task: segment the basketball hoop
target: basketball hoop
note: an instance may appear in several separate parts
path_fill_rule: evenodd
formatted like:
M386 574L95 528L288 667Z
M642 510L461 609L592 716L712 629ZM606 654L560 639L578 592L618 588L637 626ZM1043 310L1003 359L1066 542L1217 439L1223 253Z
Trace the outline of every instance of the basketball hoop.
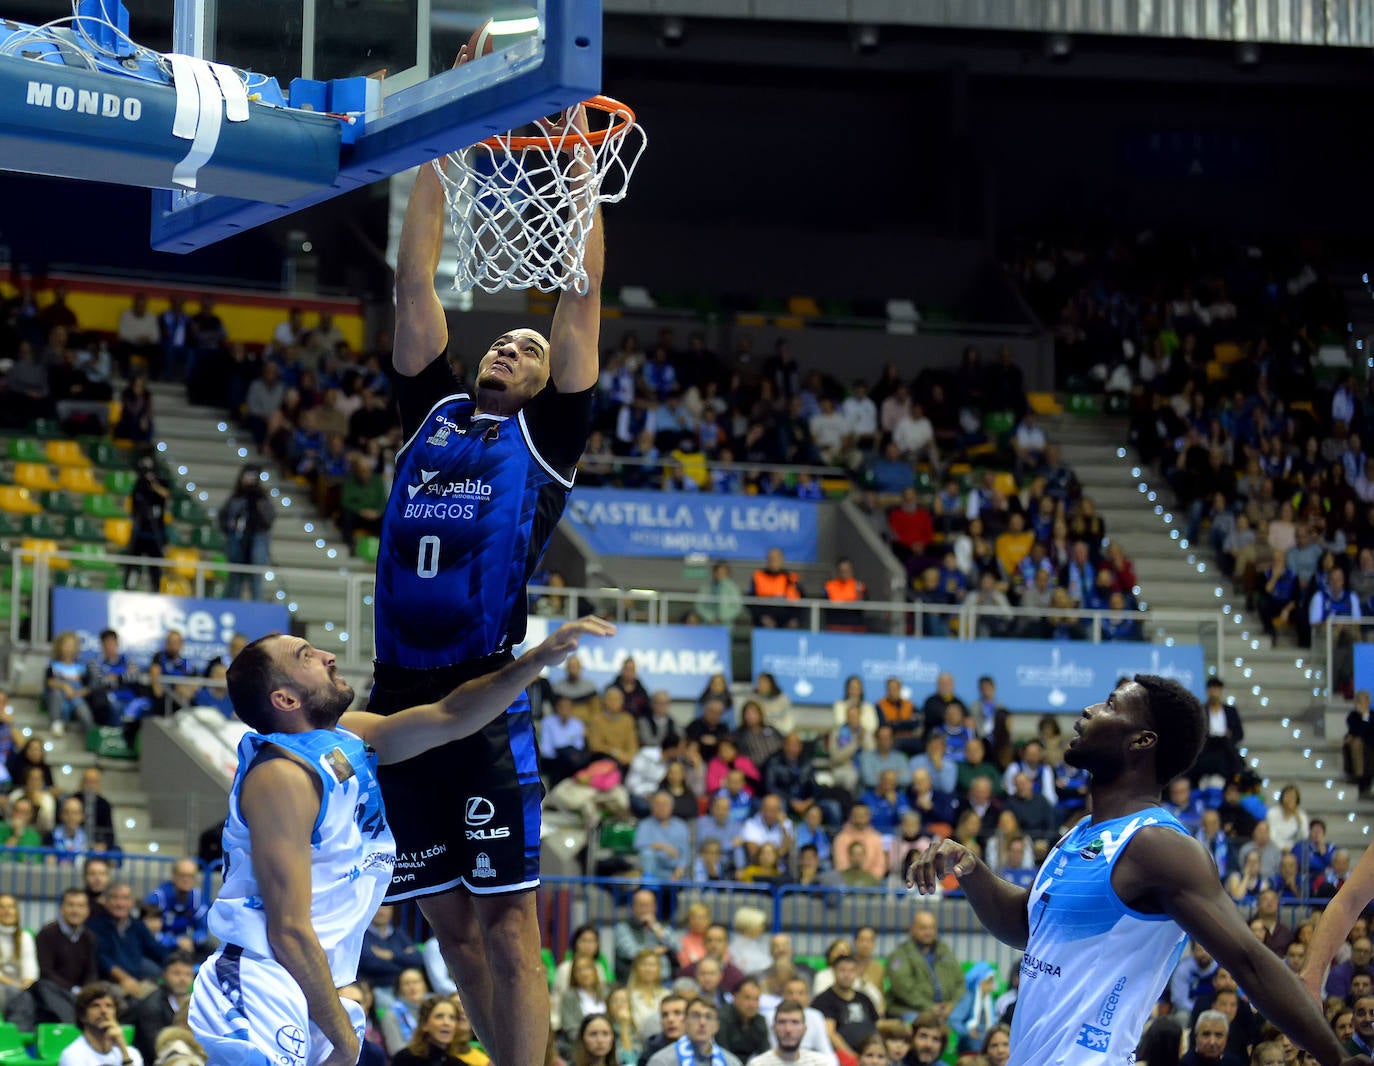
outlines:
M489 138L432 162L443 184L457 250L453 289L464 293L476 287L492 294L507 289L567 290L585 293L588 282L582 259L597 207L622 200L648 138L631 108L606 96L595 96L584 103L590 120L604 115L606 126L581 132L564 115L533 124L534 134L512 131Z

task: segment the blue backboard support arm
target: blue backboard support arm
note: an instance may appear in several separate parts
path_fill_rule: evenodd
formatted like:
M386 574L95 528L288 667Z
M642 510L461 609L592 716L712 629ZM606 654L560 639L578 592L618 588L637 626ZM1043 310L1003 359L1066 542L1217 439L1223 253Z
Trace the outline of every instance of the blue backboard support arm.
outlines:
M283 205L223 197L200 197L154 189L151 231L153 249L183 254L387 177L487 137L563 109L600 92L601 59L600 4L597 0L573 0L547 6L544 51L535 69L507 82L473 88L463 70L453 70L398 92L387 100L386 113L344 154L336 182Z

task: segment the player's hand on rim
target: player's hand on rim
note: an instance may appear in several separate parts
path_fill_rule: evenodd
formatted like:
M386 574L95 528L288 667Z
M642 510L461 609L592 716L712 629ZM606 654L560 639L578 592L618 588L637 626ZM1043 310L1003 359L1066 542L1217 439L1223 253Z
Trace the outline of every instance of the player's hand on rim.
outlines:
M908 888L914 888L921 894L930 894L939 890L944 877L952 872L957 879L966 876L974 870L977 864L977 856L968 848L955 840L944 838L909 860L907 865L906 880Z

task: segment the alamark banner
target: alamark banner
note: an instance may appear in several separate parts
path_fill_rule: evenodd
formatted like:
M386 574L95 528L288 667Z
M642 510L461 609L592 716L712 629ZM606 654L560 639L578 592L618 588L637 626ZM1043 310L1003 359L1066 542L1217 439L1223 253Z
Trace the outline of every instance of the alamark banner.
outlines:
M770 548L781 548L786 560L793 563L816 563L818 502L780 497L759 497L683 492L663 492L580 487L571 497L564 517L599 555L680 557L697 552L721 559L762 559Z
M638 677L649 691L664 689L677 701L697 701L712 674L722 673L730 680L730 635L728 627L617 623L617 634L610 638L583 638L576 654L582 662L584 675L602 690L616 677L626 657L635 659ZM528 621L526 642L516 650L516 655L543 641L561 622L556 619L530 617ZM565 673L561 666L545 672L552 679L561 678Z

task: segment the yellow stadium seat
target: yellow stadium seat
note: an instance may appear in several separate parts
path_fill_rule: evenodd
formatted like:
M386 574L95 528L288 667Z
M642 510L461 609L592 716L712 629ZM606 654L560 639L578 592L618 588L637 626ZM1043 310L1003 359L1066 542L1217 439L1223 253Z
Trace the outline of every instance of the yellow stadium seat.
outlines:
M789 298L787 305L789 314L796 316L809 317L819 317L821 311L818 303L814 298L807 296L794 296Z
M130 543L132 534L132 521L127 518L105 518L104 523L104 536L107 542L123 547Z
M805 320L799 316L789 315L778 315L773 320L773 324L777 329L799 330L805 327Z
M32 553L29 557L30 561L37 555L58 551L60 546L57 540L42 538L24 538L21 542L21 552ZM51 558L48 565L51 570L62 570L70 568L70 560L64 559Z
M741 327L749 327L760 328L768 325L768 317L764 315L750 312L742 312L736 315L736 324Z
M1016 494L1018 490L1017 482L1013 474L1009 472L1003 471L995 474L993 486L995 491L1005 496L1010 496Z
M1031 410L1038 415L1049 416L1063 414L1063 408L1053 394L1048 392L1027 392L1027 403Z
M66 466L59 468L59 483L62 488L68 491L85 495L103 494L105 490L103 482L96 477L94 471L89 467Z
M183 578L194 578L196 571L195 565L200 559L200 553L198 549L177 547L168 547L165 552L166 559L173 564L167 571L172 577Z
M15 464L14 475L14 480L17 485L36 491L57 491L61 486L54 478L50 467L46 463L20 462Z
M42 514L44 509L38 501L34 500L29 490L23 487L14 485L0 485L0 511L13 514Z
M71 467L90 468L92 464L91 460L84 452L76 441L62 439L46 441L46 455L49 462L60 467Z
M951 463L946 473L949 476L958 477L972 473L972 468L970 464L962 462Z
M1243 351L1239 345L1231 341L1217 343L1214 347L1213 352L1216 360L1223 365L1228 365L1239 361L1243 355Z

